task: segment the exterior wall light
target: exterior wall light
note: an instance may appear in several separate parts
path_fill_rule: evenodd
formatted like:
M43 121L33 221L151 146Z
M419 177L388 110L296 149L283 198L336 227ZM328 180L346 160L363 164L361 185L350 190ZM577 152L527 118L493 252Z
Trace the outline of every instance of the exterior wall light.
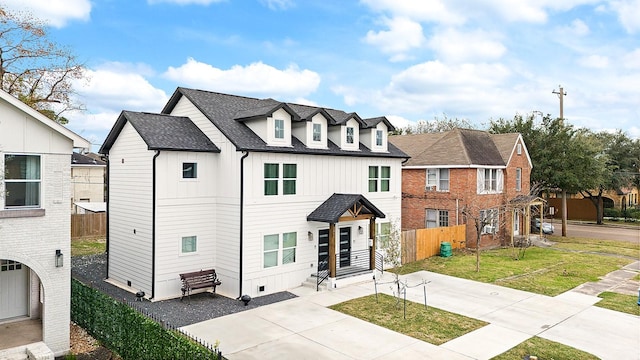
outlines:
M63 255L60 249L57 249L55 255L55 266L58 267L63 267Z

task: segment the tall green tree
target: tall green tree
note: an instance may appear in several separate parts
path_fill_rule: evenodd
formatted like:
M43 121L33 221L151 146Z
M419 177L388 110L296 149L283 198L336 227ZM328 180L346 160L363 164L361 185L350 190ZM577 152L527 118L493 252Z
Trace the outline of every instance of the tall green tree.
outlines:
M42 21L35 18L28 13L10 12L0 6L0 71L1 89L16 97L29 106L39 111L48 117L61 123L66 123L67 119L61 114L70 110L83 110L83 105L74 101L72 81L85 78L85 67L70 50L57 44L48 37L46 25Z
M445 132L457 128L474 128L469 121L465 119L455 118L449 118L445 113L441 117L435 116L433 120L429 121L419 121L413 125L409 125L403 128L398 129L393 133L396 135L420 134L425 133L436 133Z

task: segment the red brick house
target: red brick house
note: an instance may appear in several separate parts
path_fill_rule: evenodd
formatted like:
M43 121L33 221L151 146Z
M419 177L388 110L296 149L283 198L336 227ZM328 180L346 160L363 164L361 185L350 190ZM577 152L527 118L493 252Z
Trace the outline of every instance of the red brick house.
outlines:
M448 132L390 136L389 141L412 157L402 167L402 229L415 229L457 225L467 223L467 246L475 246L476 233L473 221L462 216L462 208L474 209L479 216L491 219L488 225L482 229L481 247L497 246L506 243L511 237L512 230L515 236L525 231L523 217L516 212L503 211L508 207L509 202L520 195L529 196L532 163L521 135L517 133L503 134L492 134L482 131L466 129L455 129Z

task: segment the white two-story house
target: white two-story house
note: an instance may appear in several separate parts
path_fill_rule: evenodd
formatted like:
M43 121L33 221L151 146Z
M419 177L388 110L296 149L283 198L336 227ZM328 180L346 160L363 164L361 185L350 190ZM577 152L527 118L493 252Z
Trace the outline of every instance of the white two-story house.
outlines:
M22 345L20 351L26 352L25 345L38 360L68 353L70 345L69 332L70 326L70 225L69 202L71 185L70 166L73 149L89 150L91 143L31 108L4 91L0 91L0 338L8 340L14 345ZM14 326L30 327L30 337L23 332L14 331ZM0 349L0 358L4 358L3 352L9 349Z
M311 276L326 280L330 287L337 286L341 272L359 270L369 271L374 268L377 231L390 221L401 218L401 164L408 156L387 141L387 133L394 129L386 118L361 119L356 113L280 102L272 99L257 99L178 87L160 114L123 111L99 152L108 156L108 280L135 291L142 290L152 301L181 296L180 273L214 268L222 282L216 291L230 297L266 295L298 286Z

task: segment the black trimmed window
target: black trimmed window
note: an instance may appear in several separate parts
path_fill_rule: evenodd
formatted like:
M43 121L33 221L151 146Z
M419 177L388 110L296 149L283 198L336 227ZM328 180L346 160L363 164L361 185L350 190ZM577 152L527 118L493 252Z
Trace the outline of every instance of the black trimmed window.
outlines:
M346 143L349 144L353 144L354 142L354 128L352 127L346 127Z
M390 191L390 187L391 169L389 166L369 166L369 170L368 175L369 175L368 186L369 192L386 192Z
M197 178L197 163L193 162L184 162L182 168L182 178L185 179L192 179Z
M297 164L283 164L283 195L292 195L296 194L296 186L297 168Z
M264 165L264 195L278 195L279 165L280 164L266 163Z
M282 179L280 175L280 164L276 163L264 163L264 195L271 196L280 194L280 182L282 182L282 195L295 195L297 190L297 164L282 164Z

